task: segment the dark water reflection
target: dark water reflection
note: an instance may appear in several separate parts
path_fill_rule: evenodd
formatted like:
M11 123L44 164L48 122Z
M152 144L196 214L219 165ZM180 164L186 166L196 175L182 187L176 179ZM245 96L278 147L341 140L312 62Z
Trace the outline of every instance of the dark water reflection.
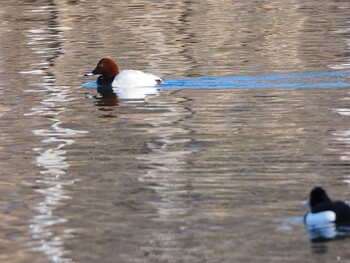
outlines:
M128 1L124 3L80 1L5 1L0 11L0 149L2 176L0 186L2 214L0 242L1 246L0 262L291 262L348 261L348 239L315 245L311 244L300 218L305 212L302 202L313 185L323 185L338 199L349 199L349 115L349 29L348 16L350 3L346 1L183 1ZM133 100L122 100L109 90L98 90L81 85L87 80L81 76L103 56L116 58L122 68L142 69L164 77L168 82L159 96Z

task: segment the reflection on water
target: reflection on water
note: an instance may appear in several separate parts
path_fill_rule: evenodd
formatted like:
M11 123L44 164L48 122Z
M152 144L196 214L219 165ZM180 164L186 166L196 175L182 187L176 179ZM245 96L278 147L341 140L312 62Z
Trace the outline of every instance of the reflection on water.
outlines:
M98 86L96 82L88 82L83 84L83 87L93 88L98 90L96 91L101 95L98 99L100 104L105 104L111 106L116 106L119 104L119 100L140 101L159 95L162 89L161 87L131 87L133 88L127 87L118 87L118 88L110 86Z
M149 128L143 131L148 134L158 136L153 140L147 142L146 146L149 151L145 154L137 158L149 168L147 173L142 175L137 179L151 186L149 188L156 192L161 201L152 204L157 211L159 220L164 221L171 221L179 215L184 215L188 213L190 208L185 204L187 200L182 200L179 195L186 194L181 190L184 185L191 182L182 181L178 181L176 174L186 169L189 156L195 154L195 148L191 149L185 149L177 146L189 144L192 140L190 137L191 130L180 126L169 129L166 124L172 124L180 122L185 118L190 118L194 114L190 109L181 107L183 103L187 100L180 99L179 101L168 104L165 102L153 102L150 106L154 109L161 109L168 113L163 115L162 119L156 119L148 118L146 121L150 124ZM157 236L158 241L162 240L162 237ZM173 150L168 151L169 147Z
M345 144L346 146L350 146L350 129L348 128L345 130L341 130L335 131L333 134L335 142L336 140L338 143ZM345 117L347 120L350 116L350 108L341 108L335 107L335 112L341 116ZM341 153L339 157L341 161L345 163L349 161L350 161L350 152L347 150ZM350 185L350 174L343 179L343 182L347 184L348 185ZM346 102L350 101L350 94L348 94L341 99L345 102Z
M307 72L309 73L286 74L263 75L259 76L236 76L214 77L207 77L171 80L167 80L165 85L161 86L165 89L172 89L176 88L187 89L208 89L245 88L331 88L348 87L349 85L348 81L350 72Z
M51 262L73 262L69 257L69 251L64 249L64 240L70 236L70 230L67 229L62 233L52 230L56 225L65 224L67 220L55 214L55 210L64 204L66 200L72 198L66 194L65 187L73 185L76 181L64 179L64 176L69 166L66 160L66 152L65 147L74 143L74 139L77 135L87 133L86 131L82 131L64 128L61 126L62 122L58 116L66 109L63 107L59 107L60 103L65 102L70 99L66 93L71 87L53 86L43 86L52 94L47 98L42 100L40 106L32 109L31 113L26 114L26 116L43 116L50 119L52 123L47 129L32 130L33 134L42 138L43 147L38 147L33 149L37 154L36 162L40 169L40 177L34 182L37 187L35 191L42 196L43 200L34 208L38 214L31 219L29 228L33 236L33 241L31 245L33 251L40 251L47 255Z
M69 256L69 251L64 248L64 240L70 236L70 231L67 227L64 231L57 230L57 226L67 223L67 219L56 213L56 210L71 198L66 192L65 188L74 184L74 180L65 179L66 172L69 167L66 157L67 153L65 148L75 142L74 138L87 132L62 127L63 123L60 116L65 110L64 103L74 100L67 94L71 88L70 86L53 86L51 83L55 82L55 78L47 69L50 63L44 62L40 65L44 68L40 70L34 70L20 71L19 73L26 75L37 75L42 78L42 84L36 84L36 89L34 88L25 90L26 93L30 93L34 96L41 96L41 100L40 105L33 107L29 113L25 114L26 118L37 117L41 117L47 119L51 124L47 127L43 127L30 131L36 136L41 137L41 146L32 149L37 154L36 161L40 175L35 181L29 183L36 186L35 192L41 196L42 200L34 208L36 215L30 219L29 231L32 233L32 241L29 243L31 251L38 251L46 255L50 262L73 262ZM49 40L53 42L58 42L59 37L53 25L28 30L27 37L28 39L27 44L34 53L46 55L53 48L42 46L42 40ZM53 14L56 10L48 6L31 10L29 11L35 13ZM55 51L49 61L55 57ZM46 96L43 94L50 94Z
M315 243L324 242L330 241L336 239L342 239L349 238L350 236L350 230L349 226L337 226L336 224L332 223L327 224L310 225L306 227L311 241Z
M101 96L102 97L97 97L97 106L118 106L120 102L119 103L119 99L113 90L112 87L105 87L101 86L103 87L97 87L97 91Z
M159 94L160 90L158 87L135 87L131 88L127 87L114 88L110 87L98 87L97 90L101 95L102 96L101 100L104 102L110 103L114 100L111 101L113 98L112 92L116 97L116 98L124 100L142 100L147 98L151 96L155 96Z
M327 224L321 225L316 225L318 226L311 225L307 227L308 233L310 237L310 240L314 242L320 242L327 241L333 239L337 236L337 232L335 224L331 223Z
M155 102L150 105L151 108L168 112L160 119L147 118L146 121L150 124L149 129L144 129L145 133L155 138L146 143L147 153L136 158L147 167L147 173L143 173L138 176L138 180L157 195L157 201L147 202L155 209L157 217L151 220L159 223L176 221L180 224L179 227L186 227L182 217L190 214L192 209L188 204L189 199L186 196L191 194L190 191L185 190L183 186L192 184L190 178L183 178L177 175L186 169L188 162L188 158L195 153L195 149L186 149L178 146L187 144L191 142L190 134L191 130L180 126L169 129L166 124L170 124L180 122L184 116L189 117L193 114L189 109L184 109L181 103L185 101L181 99L177 102L169 104L165 102ZM175 254L181 251L182 243L178 238L179 232L168 229L171 231L157 232L148 234L149 243L142 246L142 250L146 253L152 255L163 252L164 248L168 249L169 256Z

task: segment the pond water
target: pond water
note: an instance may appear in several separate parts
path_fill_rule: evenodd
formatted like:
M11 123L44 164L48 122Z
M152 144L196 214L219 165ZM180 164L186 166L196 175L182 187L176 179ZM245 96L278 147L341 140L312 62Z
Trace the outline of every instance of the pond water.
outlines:
M350 36L350 1L246 1L63 1L59 0L17 1L3 1L0 13L0 160L1 166L0 201L2 215L0 237L0 262L264 262L350 262L349 238L319 243L310 242L310 236L301 221L307 209L303 205L311 188L316 185L324 185L332 198L350 200ZM94 78L83 77L84 73L93 69L100 57L115 58L121 68L136 68L162 76L166 83L157 96L127 100L97 89L93 84Z

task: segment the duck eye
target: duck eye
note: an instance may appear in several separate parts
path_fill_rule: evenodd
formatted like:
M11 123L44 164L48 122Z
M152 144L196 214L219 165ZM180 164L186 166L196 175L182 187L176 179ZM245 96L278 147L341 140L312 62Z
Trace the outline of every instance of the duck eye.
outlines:
M101 69L103 67L103 63L101 63L98 65Z

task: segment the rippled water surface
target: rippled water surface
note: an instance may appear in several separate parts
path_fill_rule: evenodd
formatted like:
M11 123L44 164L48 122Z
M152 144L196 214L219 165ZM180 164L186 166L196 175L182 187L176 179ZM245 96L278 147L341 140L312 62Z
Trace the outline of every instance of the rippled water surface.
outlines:
M350 1L141 1L8 1L1 2L0 17L0 152L1 176L0 189L1 220L0 227L0 262L85 262L350 262L349 238L313 244L301 221L307 209L302 205L311 187L322 184L333 198L350 200L350 96L349 92L350 64ZM158 96L125 99L116 97L113 91L96 89L93 78L84 78L83 74L93 69L100 58L105 56L115 58L121 68L136 68L162 76L166 82Z

